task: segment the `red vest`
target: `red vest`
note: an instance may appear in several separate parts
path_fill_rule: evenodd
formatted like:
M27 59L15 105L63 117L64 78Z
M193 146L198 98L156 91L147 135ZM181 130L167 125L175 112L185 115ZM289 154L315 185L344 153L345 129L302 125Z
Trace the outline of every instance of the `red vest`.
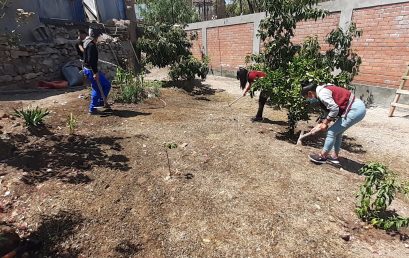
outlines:
M263 72L259 71L250 71L248 74L248 80L251 84L252 83L259 78L262 78L266 76L267 75Z
M328 85L330 86L325 86L324 88L329 90L332 92L332 96L335 102L339 107L339 114L337 115L341 116L345 114L348 110L350 108L349 105L348 106L351 96L352 93L348 90L344 88L333 85Z

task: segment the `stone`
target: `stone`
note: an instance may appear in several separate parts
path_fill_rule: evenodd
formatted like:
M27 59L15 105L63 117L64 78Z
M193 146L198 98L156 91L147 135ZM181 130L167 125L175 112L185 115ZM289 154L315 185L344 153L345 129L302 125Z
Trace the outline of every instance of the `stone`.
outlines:
M58 59L61 57L59 55L55 54L51 55L51 58L54 59Z
M48 66L52 66L53 65L53 61L49 59L45 59L42 63L44 65Z
M29 53L26 51L12 50L10 53L11 57L13 58L17 58L23 56L29 56Z
M9 82L13 80L13 77L9 75L3 75L5 76L0 76L0 82Z
M19 81L23 79L22 76L18 75L19 76L16 76L12 79L15 81Z
M20 75L22 75L26 73L26 69L25 65L24 67L19 65L18 67L17 65L17 73Z
M27 73L29 74L25 74L24 77L23 75L24 79L28 80L33 79L37 77L43 73Z
M16 71L14 65L10 64L4 64L3 67L4 73L7 75L16 75Z
M5 51L5 56L10 57L10 51Z

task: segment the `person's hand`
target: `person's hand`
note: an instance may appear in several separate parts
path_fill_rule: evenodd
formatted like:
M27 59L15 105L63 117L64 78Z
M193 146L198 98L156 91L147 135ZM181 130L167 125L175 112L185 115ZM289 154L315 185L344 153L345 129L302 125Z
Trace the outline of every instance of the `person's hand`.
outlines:
M98 81L99 79L99 73L95 73L93 76L94 79Z
M247 91L244 91L243 93L243 97L245 97L247 95Z
M324 131L324 132L328 130L328 124L324 123L320 123L318 129L319 127L320 131Z

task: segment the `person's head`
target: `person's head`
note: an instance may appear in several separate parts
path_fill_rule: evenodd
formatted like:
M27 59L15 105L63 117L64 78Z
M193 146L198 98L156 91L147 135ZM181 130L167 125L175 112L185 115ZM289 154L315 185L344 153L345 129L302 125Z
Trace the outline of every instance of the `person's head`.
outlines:
M90 36L95 44L96 42L97 44L98 39L102 34L102 32L100 30L96 29L90 29Z
M79 33L78 31L79 38L80 40L84 40L88 35L88 33L84 30L79 30Z
M309 83L304 86L303 85L302 92L301 92L303 97L307 99L313 99L317 98L317 94L316 91L317 85L313 83Z

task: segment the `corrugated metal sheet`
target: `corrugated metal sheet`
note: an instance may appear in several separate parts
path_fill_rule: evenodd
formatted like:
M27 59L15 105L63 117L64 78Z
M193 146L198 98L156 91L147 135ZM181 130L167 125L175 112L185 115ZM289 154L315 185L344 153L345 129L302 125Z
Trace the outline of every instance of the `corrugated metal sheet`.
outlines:
M99 15L100 21L104 22L111 19L126 19L126 8L124 0L96 0L97 6L98 12L99 10Z
M41 19L54 19L71 21L80 22L85 22L84 8L83 10L82 0L37 0L39 9L38 12Z

